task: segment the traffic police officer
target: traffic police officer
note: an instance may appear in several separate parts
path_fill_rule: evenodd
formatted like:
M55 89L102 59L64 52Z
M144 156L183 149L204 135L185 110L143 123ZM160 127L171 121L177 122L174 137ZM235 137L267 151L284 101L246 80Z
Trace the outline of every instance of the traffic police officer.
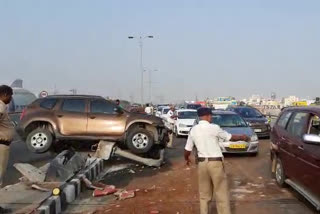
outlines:
M213 198L213 193L215 197L218 214L229 214L231 213L228 187L221 149L219 145L219 141L240 141L238 140L248 141L249 137L245 135L232 135L222 129L217 125L211 124L212 118L212 110L208 108L201 108L197 111L200 119L199 124L193 127L190 132L185 148L185 159L188 166L190 163L190 154L195 146L197 150L198 170L198 176L200 200L200 214L207 214L209 210L209 203Z

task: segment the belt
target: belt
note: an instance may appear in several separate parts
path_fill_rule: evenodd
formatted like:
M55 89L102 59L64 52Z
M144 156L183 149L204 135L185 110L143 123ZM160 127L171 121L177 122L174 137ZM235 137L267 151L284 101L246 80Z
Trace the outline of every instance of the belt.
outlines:
M221 157L211 158L203 158L199 157L198 160L200 162L207 161L205 160L212 161L222 161L222 158Z
M11 142L7 141L0 140L0 144L8 146L10 146Z

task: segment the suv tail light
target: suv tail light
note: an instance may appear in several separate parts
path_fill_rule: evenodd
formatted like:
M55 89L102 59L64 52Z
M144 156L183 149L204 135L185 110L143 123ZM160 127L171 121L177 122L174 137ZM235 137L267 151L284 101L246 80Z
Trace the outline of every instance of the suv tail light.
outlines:
M20 122L26 114L26 108L24 108L20 116Z

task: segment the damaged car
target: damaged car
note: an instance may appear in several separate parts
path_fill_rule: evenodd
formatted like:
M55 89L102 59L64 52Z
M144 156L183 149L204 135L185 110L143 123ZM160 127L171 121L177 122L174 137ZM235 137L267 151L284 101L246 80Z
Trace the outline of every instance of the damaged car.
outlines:
M104 140L116 142L129 149L132 153L139 154L145 154L156 149L161 149L165 147L168 140L167 131L161 119L155 116L129 112L123 109L112 102L107 100L100 96L78 95L56 95L38 99L24 109L21 115L21 121L18 128L18 132L25 141L29 150L36 153L43 153L49 150L55 142L59 141L66 142L71 141L84 142Z

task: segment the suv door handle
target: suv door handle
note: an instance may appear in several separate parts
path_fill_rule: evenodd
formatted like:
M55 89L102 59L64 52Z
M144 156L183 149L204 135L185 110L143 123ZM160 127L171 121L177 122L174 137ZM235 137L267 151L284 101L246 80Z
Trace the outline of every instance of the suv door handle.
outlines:
M97 117L93 116L90 116L90 119L95 119Z

